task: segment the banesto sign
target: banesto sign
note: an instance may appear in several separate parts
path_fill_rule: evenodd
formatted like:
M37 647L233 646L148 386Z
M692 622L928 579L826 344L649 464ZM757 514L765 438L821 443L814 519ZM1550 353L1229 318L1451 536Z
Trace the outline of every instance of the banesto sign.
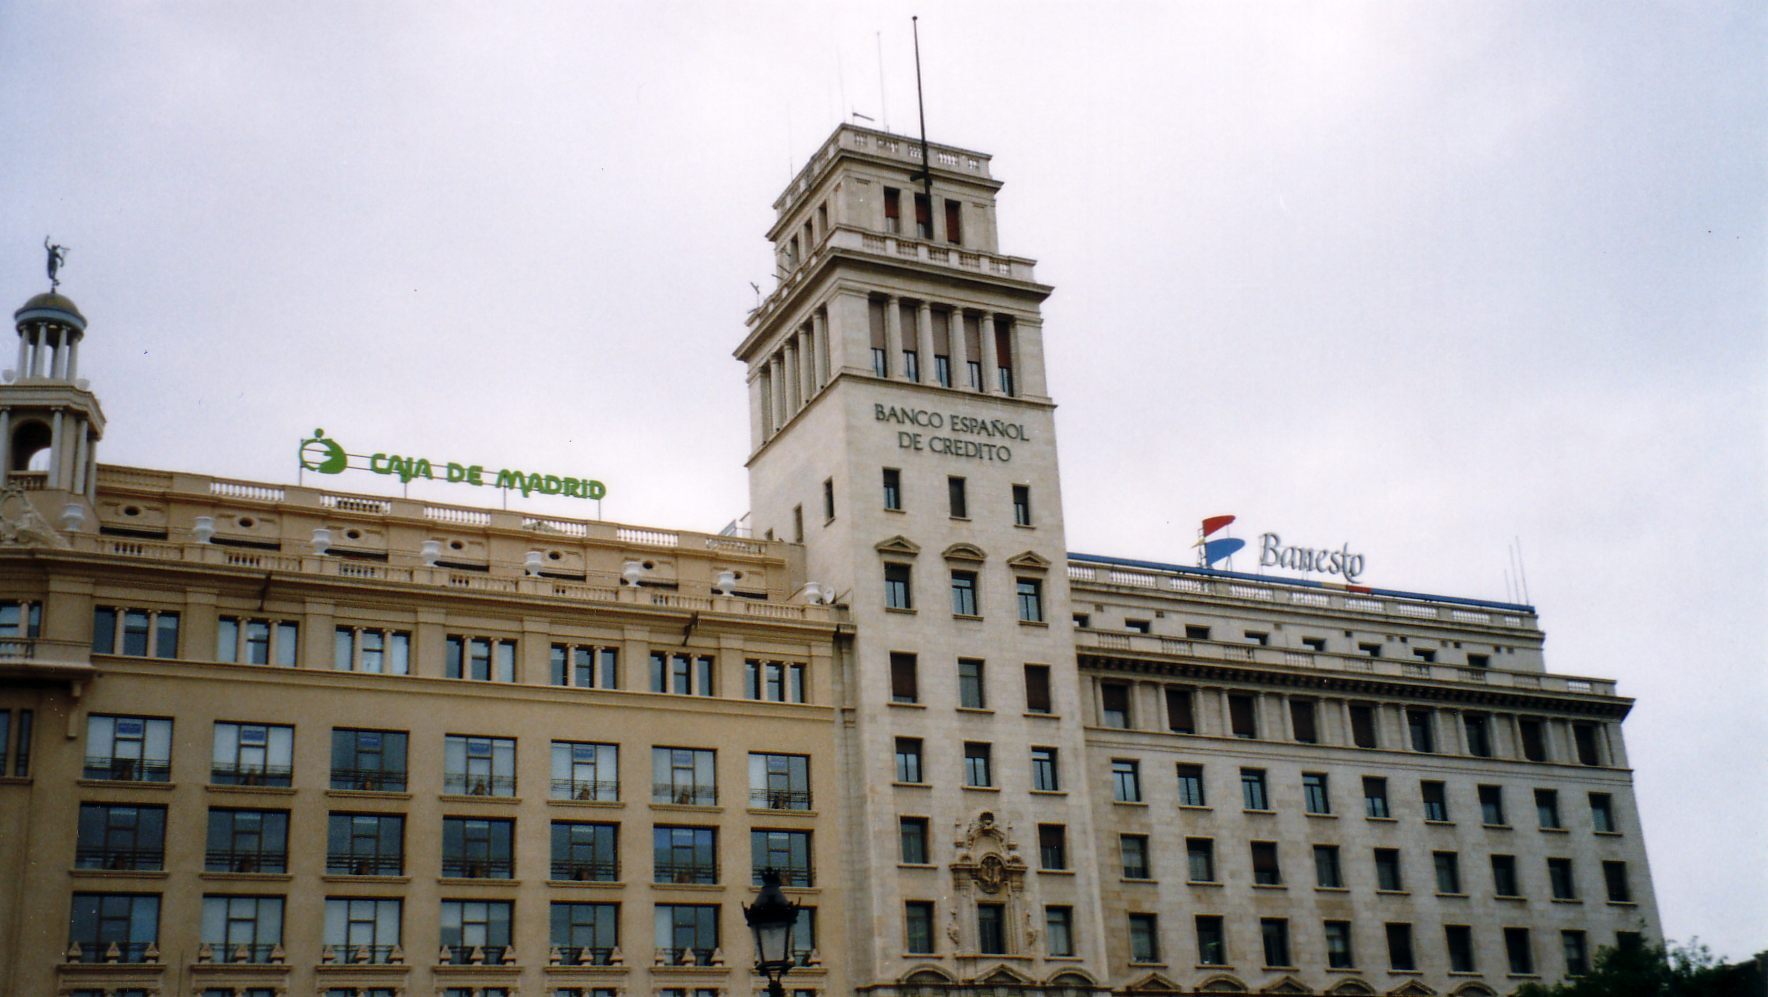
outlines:
M1263 567L1278 567L1343 576L1347 582L1354 583L1364 570L1364 555L1350 553L1347 542L1340 550L1319 549L1295 546L1284 546L1278 534L1269 532L1262 534L1259 565Z
M898 448L985 461L1010 462L1012 449L1004 443L985 442L994 439L1028 442L1029 438L1022 424L930 410L880 404L874 404L875 420L915 428L899 430L897 436ZM939 431L925 434L916 429Z

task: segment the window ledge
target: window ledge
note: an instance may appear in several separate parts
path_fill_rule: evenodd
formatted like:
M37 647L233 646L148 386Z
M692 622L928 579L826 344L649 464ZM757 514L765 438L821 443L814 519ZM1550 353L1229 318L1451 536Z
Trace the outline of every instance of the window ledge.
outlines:
M1327 812L1306 812L1305 816L1311 818L1328 819L1335 820L1339 818L1339 814Z
M1564 827L1548 827L1544 826L1538 829L1544 833L1569 834L1569 829Z
M1243 808L1243 813L1247 814L1265 816L1275 816L1277 811L1269 809L1265 809Z
M997 786L964 785L962 788L966 791L976 791L996 793L1001 792L1001 787Z
M523 884L521 880L510 878L472 877L452 877L442 876L437 878L436 882L440 885L448 887L461 887L482 886L504 888L518 887Z
M927 709L926 704L918 702L891 700L887 705L894 708L921 709Z
M929 870L938 870L938 865L931 863L907 863L899 862L897 867L906 869Z
M882 507L882 511L889 513L901 514L905 514L905 510L900 507L894 507L887 506Z
M157 870L121 870L73 868L69 870L69 876L79 878L116 879L143 878L156 879L164 879L168 877L168 872L163 869Z
M723 813L724 808L716 805L699 805L653 802L650 806L652 810L657 811L713 814Z
M1623 836L1622 832L1616 831L1610 831L1594 830L1592 833L1597 836L1602 837L1621 837Z
M1568 898L1552 897L1551 902L1555 904L1570 905L1581 905L1584 903L1583 899L1574 897Z
M206 881L265 882L290 882L293 878L291 874L283 873L255 873L233 872L206 871L199 874L199 878Z
M1050 626L1048 622L1039 620L1027 620L1021 619L1017 621L1020 626L1025 627L1042 628L1046 629Z
M1440 898L1465 899L1469 899L1469 894L1462 892L1439 892L1434 895Z
M1293 965L1280 965L1276 966L1268 965L1261 967L1263 971L1270 972L1288 972L1290 973L1299 972L1299 966Z
M491 803L503 805L518 805L522 802L522 798L517 796L452 794L439 794L438 799L445 803Z
M951 617L955 620L978 622L983 622L984 616L977 614L967 614L953 613Z
M325 790L325 796L337 798L372 799L409 800L413 795L409 792L369 790L347 790L334 788Z
M292 787L253 786L208 784L204 787L209 793L224 794L290 796L295 795L296 790Z
M1021 715L1030 718L1046 719L1057 720L1061 719L1061 715L1053 712L1037 712L1027 711Z
M993 715L995 710L983 707L955 707L956 712L968 714Z
M1635 908L1639 906L1638 901L1626 900L1606 900L1606 905L1612 907L1631 908Z
M1143 877L1134 877L1124 876L1120 878L1121 882L1136 884L1154 885L1158 883L1158 879Z
M325 882L368 885L373 884L403 884L410 882L410 877L406 875L360 875L338 874L325 874L320 878Z
M1027 523L1016 523L1013 525L1018 529L1032 530L1036 528L1035 524Z
M1393 823L1397 823L1397 818L1389 817L1378 817L1365 815L1365 820L1372 822Z
M1339 886L1335 887L1321 886L1315 886L1316 892L1341 893L1349 893L1350 891L1348 887Z
M1219 888L1223 888L1225 884L1219 880L1215 881L1205 881L1187 880L1186 885L1192 887Z
M1451 970L1446 975L1452 978L1481 978L1484 974L1477 971L1461 971Z
M780 818L813 818L818 816L818 811L807 809L785 810L750 807L746 810L750 815L767 817L771 819Z
M1480 825L1484 828L1490 830L1498 830L1509 831L1514 830L1513 826L1505 823L1493 824L1487 823ZM1476 973L1471 975L1481 975Z
M1511 895L1498 894L1493 897L1499 901L1519 903L1526 903L1527 899L1524 895Z
M909 607L903 607L885 606L885 612L890 613L908 615L916 615L916 610Z
M1234 969L1232 964L1213 964L1197 963L1194 968L1201 971L1224 972L1230 972Z
M120 789L144 789L169 791L176 788L176 784L172 782L159 782L128 780L108 780L78 779L75 784L82 787Z
M1401 969L1391 968L1387 971L1390 975L1403 976L1414 976L1423 977L1423 971L1414 969Z
M1327 966L1324 970L1329 973L1355 974L1360 972L1359 968L1355 966Z
M1254 890L1277 891L1286 891L1288 887L1285 883L1266 884L1254 883L1250 885Z
M1448 820L1437 820L1427 819L1422 822L1427 826L1450 827L1455 827L1455 822Z
M924 782L911 782L893 781L892 785L895 787L908 788L927 789L931 789L931 784Z
M1406 897L1411 895L1410 891L1404 890L1377 889L1375 892L1377 896L1383 896Z
M1147 802L1139 801L1117 800L1113 799L1113 804L1119 806L1146 808L1150 806Z
M1064 797L1068 795L1068 792L1064 790L1053 790L1033 789L1028 792L1035 796L1049 796Z
M1138 961L1133 959L1128 962L1128 966L1135 967L1164 968L1168 964L1164 962L1154 962Z
M666 883L651 883L652 888L659 891L672 892L683 892L716 893L724 891L726 887L722 884L688 884Z
M1065 868L1061 869L1045 868L1041 868L1037 870L1040 874L1067 876L1071 877L1077 874L1075 870Z
M1177 808L1183 811L1206 812L1213 812L1213 806L1205 805L1194 805L1182 804Z
M617 800L583 800L556 798L550 798L546 801L551 805L559 805L590 808L611 808L616 809L625 807L625 802Z
M1512 973L1506 974L1506 979L1521 980L1537 980L1542 978L1539 973Z
M0 776L0 785L28 785L32 784L33 778L30 776Z

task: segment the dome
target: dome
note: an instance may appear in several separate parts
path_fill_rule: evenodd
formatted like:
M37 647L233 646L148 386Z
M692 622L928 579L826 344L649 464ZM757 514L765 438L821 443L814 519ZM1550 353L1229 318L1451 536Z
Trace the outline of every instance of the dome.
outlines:
M72 300L54 291L36 294L14 313L15 322L20 323L30 320L46 320L63 322L83 332L87 321Z

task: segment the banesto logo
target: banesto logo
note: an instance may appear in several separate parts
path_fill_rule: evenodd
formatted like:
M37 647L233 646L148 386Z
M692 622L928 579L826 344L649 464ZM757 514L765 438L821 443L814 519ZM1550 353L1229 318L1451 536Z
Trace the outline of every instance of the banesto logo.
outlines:
M1364 555L1350 553L1347 542L1338 550L1293 546L1284 546L1278 534L1268 532L1261 535L1260 567L1280 567L1343 576L1348 583L1355 583L1364 570Z

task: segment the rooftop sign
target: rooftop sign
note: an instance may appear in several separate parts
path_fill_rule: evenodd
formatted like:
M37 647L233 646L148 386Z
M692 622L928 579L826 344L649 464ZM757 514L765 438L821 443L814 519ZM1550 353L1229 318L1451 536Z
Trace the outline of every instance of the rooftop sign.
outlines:
M1351 553L1347 543L1335 550L1283 544L1281 537L1272 531L1260 535L1259 567L1277 567L1342 576L1347 584L1355 584L1364 569L1364 555ZM1212 535L1232 524L1236 517L1231 514L1207 517L1202 522L1198 539L1194 546L1201 547L1200 566L1211 566L1243 548L1246 541L1229 537L1210 539Z
M328 438L323 429L315 429L313 437L302 441L297 449L300 468L323 474L338 474L351 469L398 477L403 484L419 479L520 491L525 496L536 494L599 500L606 495L606 486L598 480L526 471L514 468L502 468L492 474L482 465L379 452L365 455L348 453L335 439Z

